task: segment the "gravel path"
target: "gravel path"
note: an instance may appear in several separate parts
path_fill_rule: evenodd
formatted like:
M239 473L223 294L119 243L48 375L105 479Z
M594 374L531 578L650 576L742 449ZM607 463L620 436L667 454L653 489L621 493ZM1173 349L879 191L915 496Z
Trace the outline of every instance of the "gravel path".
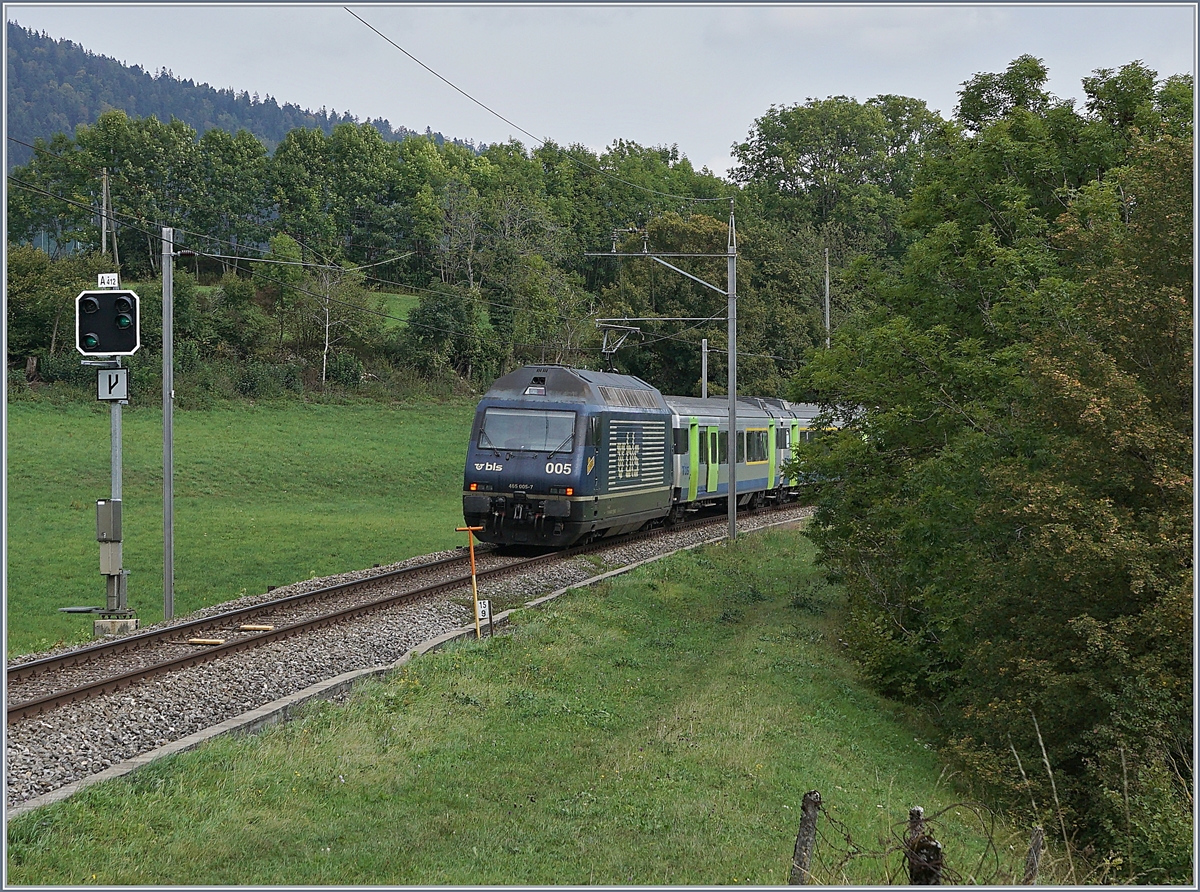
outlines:
M112 766L348 671L391 665L411 649L431 639L472 624L469 587L463 592L377 614L195 667L18 722L8 728L6 736L6 800L10 808L100 772ZM479 595L501 602L526 602L598 575L595 564L584 557L546 565L490 583ZM602 553L604 567L613 569L719 537L725 528L716 526L635 542ZM300 582L272 592L206 608L179 620L183 621L379 573L377 569ZM739 531L799 521L811 514L811 509L797 507L777 513L739 520ZM419 564L452 552L414 558L394 567Z

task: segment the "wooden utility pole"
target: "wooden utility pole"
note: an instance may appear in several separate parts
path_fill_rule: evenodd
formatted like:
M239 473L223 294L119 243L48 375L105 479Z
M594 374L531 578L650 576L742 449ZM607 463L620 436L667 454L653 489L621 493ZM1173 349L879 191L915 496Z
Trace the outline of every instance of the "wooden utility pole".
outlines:
M102 193L101 198L102 202L101 219L101 249L102 255L107 255L107 230L108 218L107 199L108 195L107 172L107 167L102 170Z
M119 271L120 264L119 260L117 236L115 222L111 220L111 199L107 171L105 167L103 174L103 219L107 232L111 234L114 263ZM102 236L102 246L105 240Z

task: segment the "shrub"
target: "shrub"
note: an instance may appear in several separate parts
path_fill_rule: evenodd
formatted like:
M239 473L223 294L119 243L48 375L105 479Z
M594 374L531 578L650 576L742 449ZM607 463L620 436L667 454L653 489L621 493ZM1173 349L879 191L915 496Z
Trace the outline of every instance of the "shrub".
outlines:
M244 366L236 384L237 392L244 396L255 398L282 396L286 393L299 393L303 392L302 371L299 366L292 364L275 364L256 361L251 361Z
M362 381L365 370L363 365L359 359L351 353L339 352L332 357L328 364L326 375L327 382L347 388L354 389L358 388Z

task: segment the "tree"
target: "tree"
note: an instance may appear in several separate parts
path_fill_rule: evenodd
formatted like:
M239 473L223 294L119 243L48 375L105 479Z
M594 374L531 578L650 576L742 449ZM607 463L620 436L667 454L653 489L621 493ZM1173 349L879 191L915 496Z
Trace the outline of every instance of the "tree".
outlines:
M333 186L328 138L319 130L296 129L289 132L274 152L268 170L268 187L278 216L276 230L288 234L301 249L303 259L314 260L332 255L336 240L336 197Z
M380 133L371 125L341 124L334 128L328 143L332 192L337 198L333 204L340 251L347 259L370 264L392 258L401 253L397 248L403 236L402 219L395 192L399 163L399 154L396 145L385 143Z
M121 264L133 277L149 277L157 274L161 257L161 228L168 221L184 222L190 208L196 204L200 189L199 172L201 166L195 131L178 120L163 124L155 118L131 119L118 110L101 114L93 126L78 128L75 138L92 171L108 170L113 213L117 215Z
M363 274L352 268L325 265L314 268L306 280L308 293L302 302L319 333L321 357L321 382L323 386L327 383L330 360L334 349L352 335L365 340L368 331L378 328L379 301L363 288Z
M957 118L973 130L978 131L987 125L1011 116L1018 109L1037 115L1046 112L1054 102L1053 97L1043 89L1049 73L1042 60L1026 54L1013 61L1003 73L980 73L964 83L956 113Z
M431 291L421 295L417 306L410 313L398 346L397 355L401 361L430 378L449 373L470 379L474 375L489 379L495 369L487 368L489 360L495 356L495 348L490 348L478 305L469 292L458 286L437 284Z
M294 333L300 321L298 307L304 275L302 265L302 251L299 244L287 234L281 233L269 238L269 254L261 262L253 264L253 273L271 304L273 314L278 327L277 350L281 358L285 353L285 339L289 331Z
M233 136L221 129L211 129L199 139L199 151L205 194L203 200L192 203L187 218L190 227L217 240L215 253L236 255L242 247L253 248L265 239L266 177L268 160L265 147L247 131L241 129ZM221 260L222 270L237 270L237 261Z
M845 634L870 677L888 694L935 705L947 748L1018 804L1029 799L1009 748L1039 760L1043 741L1056 772L1058 794L1091 844L1115 847L1128 822L1140 867L1157 869L1156 880L1186 881L1190 869L1191 703L1191 316L1192 146L1162 127L1138 137L1100 108L1085 116L1039 92L1046 72L1024 57L1002 75L977 75L965 91L972 130L946 128L920 170L906 219L917 235L895 271L881 266L866 278L871 303L844 321L830 350L816 352L796 382L798 392L815 394L840 429L801 448L795 468L810 475L818 509L811 532L829 569L848 586L849 618ZM1045 804L1049 793L1035 780L1035 798Z
M774 106L757 119L747 141L733 146L738 165L730 173L735 182L744 185L750 198L760 207L763 216L788 226L837 224L858 235L868 237L876 248L895 247L897 218L910 189L923 144L941 122L921 101L886 94L862 103L844 96L808 100L804 105Z
M111 271L111 261L99 254L80 254L54 259L41 250L28 245L9 244L7 254L7 338L9 362L18 362L39 354L54 355L66 351L74 352L74 325L75 299L80 292L95 287L97 273Z

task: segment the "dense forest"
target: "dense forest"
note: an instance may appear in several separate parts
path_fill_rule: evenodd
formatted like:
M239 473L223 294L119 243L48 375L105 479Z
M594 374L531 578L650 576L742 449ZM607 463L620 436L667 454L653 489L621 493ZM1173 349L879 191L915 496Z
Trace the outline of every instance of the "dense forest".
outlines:
M391 143L368 123L290 130L271 151L248 131L205 130L110 109L85 126L44 141L9 181L9 386L24 386L26 368L47 380L78 362L67 342L73 294L116 260L99 256L103 176L107 175L121 273L146 284L146 348L134 360L153 370L161 226L175 227L177 245L198 252L176 272L176 353L183 381L201 367L234 369L240 392L369 387L398 373L477 386L528 359L597 364L596 317L710 317L710 322L651 322L618 353L618 365L672 393L699 394L701 337L712 342L711 392L722 391L725 298L652 262L584 256L612 250L723 253L731 209L737 216L740 391L819 402L831 428L795 457L818 509L811 532L829 572L849 593L845 640L880 691L920 709L977 790L1056 833L1069 854L1132 882L1192 881L1193 742L1192 387L1193 82L1133 63L1084 78L1082 108L1047 93L1044 63L1024 55L1001 72L977 74L962 85L954 117L945 121L915 98L829 98L767 109L738 145L729 183L695 168L677 149L616 141L599 155L579 146L499 144L479 152L418 136ZM827 350L821 310L826 249L832 266L833 334ZM688 272L721 285L725 260L689 258ZM397 294L409 301L405 325L395 321Z
M273 97L211 86L180 78L165 70L152 75L138 66L128 66L117 60L95 54L70 41L54 39L9 21L7 25L7 102L8 170L32 160L32 145L37 138L49 139L56 133L73 133L79 124L92 124L105 110L120 109L132 117L155 117L162 121L181 120L201 134L215 127L232 133L245 129L271 150L294 128L317 128L328 135L337 124L360 122L349 111L307 110L291 103L279 104ZM399 141L415 133L402 126L394 127L384 118L369 121L387 141ZM440 144L445 138L427 128L425 133Z

